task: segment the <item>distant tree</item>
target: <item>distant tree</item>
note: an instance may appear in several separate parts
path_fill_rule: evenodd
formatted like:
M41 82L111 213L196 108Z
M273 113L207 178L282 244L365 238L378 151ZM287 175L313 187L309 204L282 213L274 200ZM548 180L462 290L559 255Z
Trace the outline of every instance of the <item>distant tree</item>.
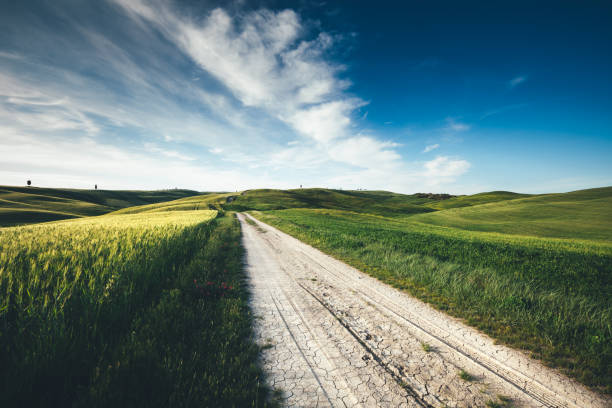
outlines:
M99 189L98 188L96 183L95 186L95 190Z
M30 186L31 186L32 182L31 184L31 180L27 180L27 185Z

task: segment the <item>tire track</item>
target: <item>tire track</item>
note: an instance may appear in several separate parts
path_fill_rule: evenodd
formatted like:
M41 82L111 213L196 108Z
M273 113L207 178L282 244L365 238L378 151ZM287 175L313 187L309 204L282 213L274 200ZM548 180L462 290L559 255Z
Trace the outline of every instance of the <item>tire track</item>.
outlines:
M328 402L333 406L333 403L331 399L313 368L300 345L292 332L292 331L279 307L278 303L274 297L270 296L271 299L275 306L277 311L285 326L287 331L296 347L298 349L303 360L309 368L312 375L316 381Z
M328 310L328 311L353 337L364 349L366 351L372 356L373 360L380 364L387 372L401 387L405 389L410 396L414 398L414 400L420 407L429 408L433 408L433 406L426 401L414 390L393 370L389 368L388 364L384 362L380 355L379 355L361 339L359 335L341 318L335 313L333 309L328 306L325 302L304 286L298 283L301 287L324 307Z
M394 382L381 379L380 367L363 364L359 367L351 367L351 352L360 354L352 341L341 333L346 331L339 323L333 319L327 310L318 303L314 306L305 301L311 297L275 260L276 253L271 247L251 244L246 246L253 252L247 255L254 299L253 310L263 319L256 319L256 332L260 345L265 345L272 336L276 345L263 351L263 363L268 373L269 386L281 388L285 405L290 406L403 406L410 407L415 405L409 403L406 396L396 390ZM377 378L376 384L371 387L380 387L379 395L372 397L376 393L358 386L367 384L370 378ZM245 229L244 240L257 231ZM334 342L338 339L342 340L339 348ZM384 401L390 394L395 400ZM404 399L399 402L398 396Z
M561 401L558 395L547 395L545 386L536 379L531 379L500 362L491 362L488 356L479 355L479 351L464 343L460 344L452 337L448 335L448 340L434 332L444 330L432 324L428 324L414 316L402 306L397 304L383 294L379 293L374 288L370 289L378 295L376 299L359 288L357 290L362 297L373 304L386 315L391 315L402 320L413 328L452 349L457 353L488 370L493 375L515 387L519 391L527 393L531 398L545 406L549 407L574 406L570 401ZM340 283L345 283L346 279L333 271L326 268L303 252L303 255L338 279ZM397 313L398 308L410 315L411 319L407 318L405 314ZM426 326L434 326L433 330Z

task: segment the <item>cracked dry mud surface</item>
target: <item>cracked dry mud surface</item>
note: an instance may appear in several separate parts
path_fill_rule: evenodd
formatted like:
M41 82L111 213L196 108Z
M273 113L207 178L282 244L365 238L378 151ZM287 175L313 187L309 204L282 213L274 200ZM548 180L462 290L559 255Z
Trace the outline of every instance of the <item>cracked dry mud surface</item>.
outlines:
M514 407L612 407L602 397L518 351L494 343L491 338L436 310L428 305L357 270L245 214L239 214L247 256L247 269L252 292L252 307L256 317L255 330L258 343L263 346L262 363L270 386L282 392L283 405L295 407L351 407L355 406L422 407L485 407L488 401L498 401L500 395L510 398ZM462 380L458 374L462 369L473 376L472 381ZM257 227L244 222L247 216L257 223Z

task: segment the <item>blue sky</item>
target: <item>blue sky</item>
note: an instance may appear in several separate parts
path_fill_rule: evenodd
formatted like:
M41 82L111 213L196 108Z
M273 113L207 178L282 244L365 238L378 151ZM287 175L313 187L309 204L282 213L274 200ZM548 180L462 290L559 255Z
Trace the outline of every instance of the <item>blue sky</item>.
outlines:
M406 193L439 192L466 194L500 189L522 192L556 192L612 185L612 4L602 1L571 2L341 1L265 1L203 2L163 0L27 1L0 4L0 184L21 185L29 178L38 186L148 189L179 187L208 191L271 187L281 188L314 187L383 189Z

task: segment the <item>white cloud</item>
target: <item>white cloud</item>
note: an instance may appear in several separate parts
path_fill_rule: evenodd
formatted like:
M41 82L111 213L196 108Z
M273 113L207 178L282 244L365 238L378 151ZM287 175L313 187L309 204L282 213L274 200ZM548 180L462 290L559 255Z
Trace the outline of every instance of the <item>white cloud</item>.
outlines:
M529 103L520 103L518 104L514 104L502 106L501 107L489 110L482 114L481 119L480 117L481 120L491 116L507 112L512 110L521 109L527 106L529 106Z
M79 107L68 98L42 92L34 86L28 85L6 74L0 73L0 117L4 123L15 123L26 129L45 132L61 130L79 130L91 134L97 133L99 129L94 122L87 116L87 111Z
M63 138L41 139L35 136L24 134L9 128L0 127L0 131L3 136L0 140L0 151L3 157L0 167L0 177L6 184L19 185L32 178L34 185L64 187L68 182L71 187L84 188L91 188L96 182L100 188L117 189L152 189L182 187L191 188L203 191L224 191L274 185L284 189L292 186L288 183L284 183L267 176L255 175L235 169L224 170L213 167L193 165L189 162L177 161L163 162L139 151L130 151L107 144L99 143L89 138L67 139Z
M438 144L434 144L430 145L427 145L423 151L423 153L427 153L440 147L440 145Z
M291 115L286 121L292 125L294 129L318 142L324 143L348 135L347 131L351 121L349 117L350 112L359 106L359 101L342 100L344 101L334 101L322 104L316 105L310 108L298 110Z
M455 132L461 132L468 131L471 127L470 125L463 123L460 122L453 118L447 118L446 120L447 124L446 129Z
M373 138L365 136L359 136L340 141L332 146L329 150L330 157L335 160L355 166L365 168L388 169L397 165L401 158L399 154L391 149L398 145L391 142L382 142Z
M513 88L517 86L522 83L523 83L527 80L527 76L519 76L510 80L508 83L509 88Z
M0 58L4 58L8 59L19 60L23 58L20 54L8 52L0 51Z
M342 93L350 83L335 76L343 67L326 62L322 54L335 43L330 35L322 33L310 41L299 39L300 34L305 30L297 14L291 10L275 12L264 10L252 12L241 18L233 18L223 9L215 9L200 23L181 17L163 5L152 6L139 0L114 0L133 15L156 24L163 33L204 69L226 86L244 105L266 110L268 114L281 120L302 134L319 142L326 142L345 135L351 122L350 117L355 108L365 105L363 101L353 98L346 98Z
M184 155L176 151L162 148L152 143L145 143L144 146L147 151L160 154L169 158L176 159L183 161L191 161L196 160L196 158Z
M393 149L394 145L371 137L355 136L351 115L366 102L354 97L347 97L343 92L349 85L348 81L337 78L337 73L343 68L324 60L324 52L334 45L334 38L323 32L310 41L299 38L305 29L297 14L290 10L275 12L264 10L252 12L240 18L233 18L223 9L215 9L205 18L198 22L179 16L165 6L149 6L140 1L114 0L138 19L152 22L172 41L204 69L220 81L243 105L260 109L288 125L295 131L315 143L298 149L283 149L272 154L265 160L276 168L282 160L286 166L310 167L304 158L311 158L310 164L328 160L362 167L387 166L391 162L401 161L401 157Z
M433 186L454 181L460 176L464 174L472 166L466 160L454 159L444 156L439 156L434 159L425 163L423 175L426 177L428 184Z
M268 155L260 160L272 167L273 171L285 171L293 169L301 171L305 170L318 172L319 170L329 168L329 163L328 152L316 146L295 145L272 153Z
M337 187L348 189L364 188L369 189L385 189L398 192L411 193L427 191L432 192L457 192L456 180L465 173L471 167L467 161L448 159L446 162L425 162L419 166L415 164L409 165L394 166L393 170L371 168L335 174L329 178L324 186Z

